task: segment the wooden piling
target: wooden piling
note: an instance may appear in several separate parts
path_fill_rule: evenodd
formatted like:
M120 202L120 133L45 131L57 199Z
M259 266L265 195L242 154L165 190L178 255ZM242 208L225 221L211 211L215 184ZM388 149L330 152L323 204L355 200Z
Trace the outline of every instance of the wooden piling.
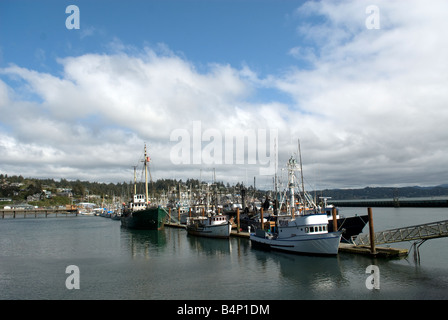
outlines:
M375 255L376 254L375 241L374 229L373 222L372 208L369 207L368 210L369 229L370 242L370 246L371 254Z
M333 207L332 211L333 221L333 232L336 232L338 230L337 223L337 211L336 207Z
M264 216L263 209L263 208L261 208L260 213L261 229L264 230L264 221L263 214Z
M180 223L180 207L178 207L178 223Z
M237 233L241 232L240 231L240 212L238 206L237 208Z

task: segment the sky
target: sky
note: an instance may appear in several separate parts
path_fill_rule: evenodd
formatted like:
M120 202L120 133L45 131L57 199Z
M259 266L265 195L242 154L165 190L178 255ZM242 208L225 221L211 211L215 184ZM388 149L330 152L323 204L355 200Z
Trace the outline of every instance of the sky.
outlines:
M133 166L140 165L145 144L150 158L151 179L200 179L211 183L214 175L220 181L253 185L255 177L257 188L272 189L275 172L285 182L285 164L292 155L301 161L307 189L356 188L383 186L431 186L448 183L447 159L448 155L448 36L447 1L393 0L294 1L290 0L116 0L110 1L54 0L50 1L0 0L0 173L27 177L126 183L133 179Z

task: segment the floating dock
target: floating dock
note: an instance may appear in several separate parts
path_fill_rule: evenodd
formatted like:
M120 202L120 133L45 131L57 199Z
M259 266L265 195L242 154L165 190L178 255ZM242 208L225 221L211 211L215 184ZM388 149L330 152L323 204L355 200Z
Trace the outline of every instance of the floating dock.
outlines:
M339 252L358 254L378 257L389 258L400 258L408 256L408 250L404 249L385 247L375 247L376 253L372 255L370 246L359 246L354 244L344 243L341 242L339 246Z

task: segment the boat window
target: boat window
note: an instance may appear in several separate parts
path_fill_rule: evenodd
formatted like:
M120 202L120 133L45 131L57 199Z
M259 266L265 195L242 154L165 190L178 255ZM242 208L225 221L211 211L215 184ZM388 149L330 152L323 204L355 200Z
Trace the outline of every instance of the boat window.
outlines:
M307 226L305 229L306 234L307 233L309 233L309 228Z

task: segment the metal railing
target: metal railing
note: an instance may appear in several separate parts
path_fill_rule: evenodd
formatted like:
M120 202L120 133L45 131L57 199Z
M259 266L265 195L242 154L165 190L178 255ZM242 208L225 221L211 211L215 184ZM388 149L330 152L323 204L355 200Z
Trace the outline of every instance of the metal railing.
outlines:
M412 241L425 240L444 237L448 237L448 219L443 221L441 221L418 225L388 230L374 233L375 245L381 244L402 242L405 241ZM354 240L355 245L370 245L370 239L369 234L359 234Z

